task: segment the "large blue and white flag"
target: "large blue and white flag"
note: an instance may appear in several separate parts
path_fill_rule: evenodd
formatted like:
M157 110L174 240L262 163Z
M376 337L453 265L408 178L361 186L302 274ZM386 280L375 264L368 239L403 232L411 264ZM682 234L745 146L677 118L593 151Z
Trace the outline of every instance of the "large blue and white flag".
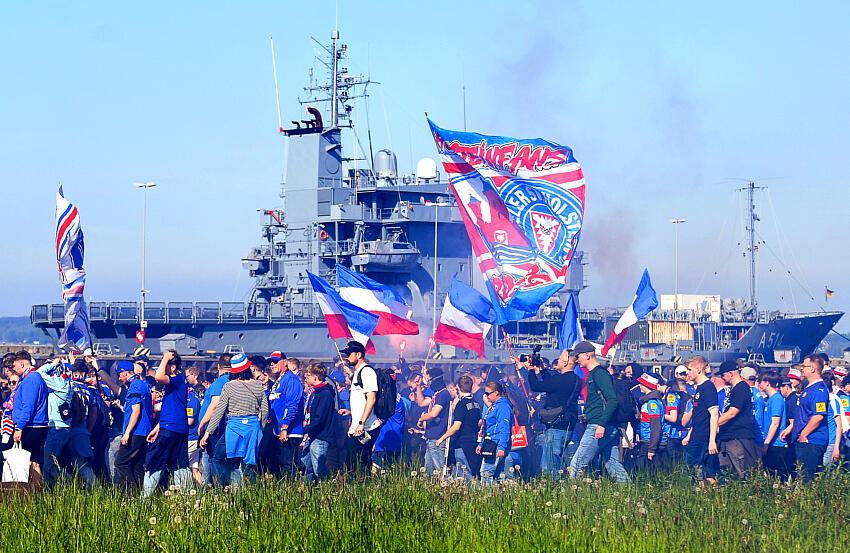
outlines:
M571 349L579 342L584 340L583 332L580 323L577 310L575 303L574 297L571 293L564 310L561 324L559 332L559 350Z
M446 130L428 120L472 244L472 248L486 283L499 324L534 316L545 301L564 286L569 265L579 240L585 206L585 181L583 173L570 148L541 139L520 139Z
M378 316L345 300L329 283L308 271L307 273L314 291L316 299L325 318L331 339L345 338L352 339L363 344L368 354L375 354L375 349L371 339L379 320Z
M412 310L398 293L386 285L351 270L338 263L336 267L340 294L345 300L378 316L380 321L374 331L374 335L415 335L419 333L418 324L411 320Z
M56 255L62 283L62 294L65 307L64 320L65 326L58 342L60 348L73 343L75 349L82 351L91 346L90 325L84 299L84 291L86 274L83 267L84 253L84 240L77 208L65 199L61 184L56 195Z
M434 333L435 342L459 347L477 352L479 358L483 358L485 354L485 338L492 325L496 322L496 315L491 303L486 297L472 287L457 279L455 275L442 308L441 316Z

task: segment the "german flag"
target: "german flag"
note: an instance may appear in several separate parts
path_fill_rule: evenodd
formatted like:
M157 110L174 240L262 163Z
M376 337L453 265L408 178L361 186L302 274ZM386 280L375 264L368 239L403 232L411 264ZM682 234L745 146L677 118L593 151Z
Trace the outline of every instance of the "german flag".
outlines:
M827 301L829 298L833 297L834 292L827 287L825 287L825 297Z

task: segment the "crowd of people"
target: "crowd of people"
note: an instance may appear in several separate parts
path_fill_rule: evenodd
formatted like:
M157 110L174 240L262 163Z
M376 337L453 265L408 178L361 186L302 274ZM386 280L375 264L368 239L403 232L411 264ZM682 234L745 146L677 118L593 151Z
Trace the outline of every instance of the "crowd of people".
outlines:
M110 372L91 355L61 357L38 363L25 350L3 357L2 394L2 452L16 446L30 453L31 470L49 488L64 478L78 478L88 486L111 484L149 496L164 487L237 486L262 474L303 478L311 483L349 473L380 472L399 462L419 465L429 476L492 484L505 479L530 479L542 474L554 478L576 478L589 470L604 470L620 484L631 481L636 472L688 468L696 479L714 483L726 478L745 478L754 469L787 479L798 476L808 483L818 471L840 467L850 455L850 380L844 367L830 368L828 357L811 354L800 364L778 372L734 359L712 367L703 357L693 356L665 376L634 363L617 366L604 363L590 342L580 342L551 362L537 355L522 356L500 367L482 364L455 368L430 362L421 366L403 361L382 368L371 364L361 343L351 341L332 367L318 361L303 363L279 350L264 356L221 355L212 374L184 364L176 351L166 352L154 367L144 359L118 361Z

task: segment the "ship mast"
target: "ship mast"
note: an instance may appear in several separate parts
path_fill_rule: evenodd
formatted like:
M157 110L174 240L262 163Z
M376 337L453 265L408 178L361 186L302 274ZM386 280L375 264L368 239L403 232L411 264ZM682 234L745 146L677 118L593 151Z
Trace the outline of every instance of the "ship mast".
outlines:
M747 253L749 265L749 282L750 304L754 313L757 309L756 255L758 250L758 244L756 240L755 224L760 220L756 213L754 195L755 191L764 188L756 186L751 180L746 187L738 190L747 192L747 217L745 225L745 229L748 241Z

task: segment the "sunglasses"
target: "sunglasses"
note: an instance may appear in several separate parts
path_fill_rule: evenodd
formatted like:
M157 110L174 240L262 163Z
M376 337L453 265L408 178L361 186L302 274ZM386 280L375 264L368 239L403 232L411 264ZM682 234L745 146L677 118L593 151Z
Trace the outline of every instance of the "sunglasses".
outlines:
M496 390L492 391L485 391L485 396L489 397L491 394L498 393L498 391L494 391Z

